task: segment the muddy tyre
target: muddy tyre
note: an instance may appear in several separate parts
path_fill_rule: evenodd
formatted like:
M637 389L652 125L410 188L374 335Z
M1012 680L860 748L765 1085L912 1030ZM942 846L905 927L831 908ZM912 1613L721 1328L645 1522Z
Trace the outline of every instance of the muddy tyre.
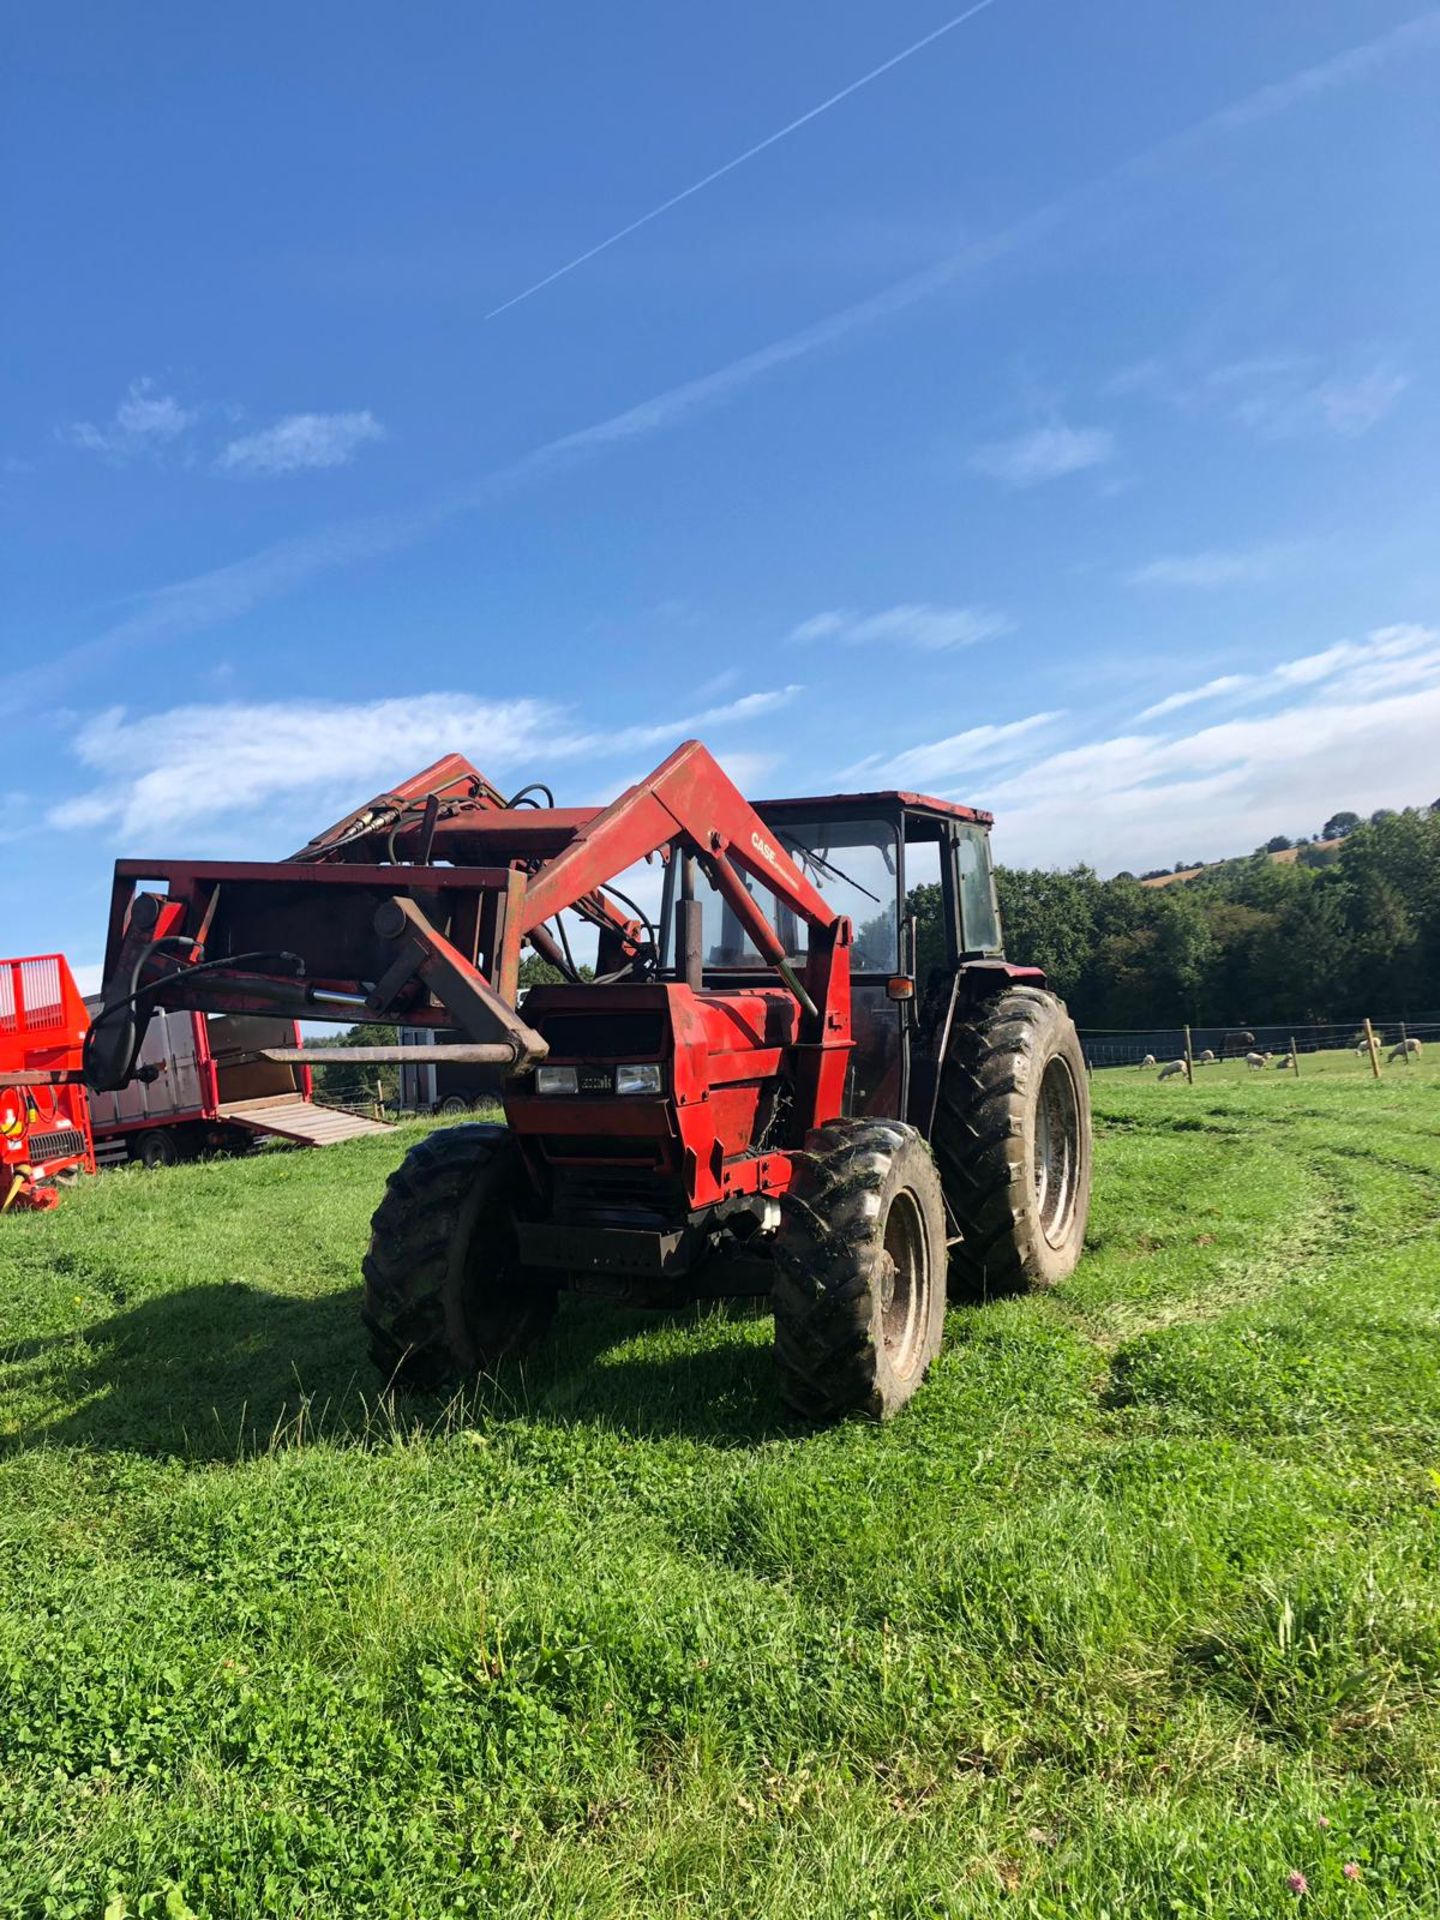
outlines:
M792 1409L811 1420L826 1421L856 1413L879 1421L897 1412L917 1390L942 1344L945 1307L946 1226L941 1181L921 1134L898 1122L836 1122L812 1132L799 1159L796 1183L782 1201L773 1290L776 1359L781 1396Z
M1092 1138L1085 1061L1073 1023L1060 999L1034 987L1013 987L981 1002L954 1025L940 1080L932 1144L953 1222L963 1237L950 1251L951 1297L976 1298L1053 1285L1070 1275L1080 1256L1088 1213L1092 1167Z
M472 1124L434 1132L418 1143L388 1180L385 1195L373 1217L371 1242L363 1263L362 1318L369 1332L371 1357L387 1384L417 1391L439 1390L486 1373L504 1356L523 1350L543 1333L555 1311L556 1289L550 1276L521 1266L515 1230L515 1207L524 1187L513 1138L504 1127Z

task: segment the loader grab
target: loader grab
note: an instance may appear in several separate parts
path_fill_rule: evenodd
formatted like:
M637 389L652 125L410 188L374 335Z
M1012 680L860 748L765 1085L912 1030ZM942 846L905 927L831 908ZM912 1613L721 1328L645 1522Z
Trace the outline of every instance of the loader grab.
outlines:
M423 1139L388 1183L365 1263L365 1320L386 1384L430 1389L482 1372L541 1333L561 1289L660 1307L704 1297L770 1296L782 1396L810 1418L891 1414L913 1394L940 1347L947 1283L979 1293L1062 1278L1077 1258L1089 1200L1090 1134L1084 1070L1072 1024L1037 972L1004 961L989 862L987 814L905 793L750 804L701 744L689 741L605 809L536 805L537 786L506 800L473 766L453 755L346 817L284 862L119 861L112 900L103 999L87 1048L87 1075L98 1090L126 1083L156 1007L460 1030L444 1055L503 1066L505 1127L464 1126ZM906 890L938 873L944 940L921 981ZM618 891L616 879L645 859L661 863L664 899L656 923ZM595 930L594 978L574 965L565 915ZM557 969L563 982L518 994L525 947ZM425 1045L351 1049L356 1060L429 1058Z

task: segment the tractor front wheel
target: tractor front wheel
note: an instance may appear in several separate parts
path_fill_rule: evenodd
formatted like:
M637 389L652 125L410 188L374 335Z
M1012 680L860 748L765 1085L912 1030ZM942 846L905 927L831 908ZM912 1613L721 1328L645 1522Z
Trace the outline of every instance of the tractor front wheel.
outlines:
M899 1122L841 1121L812 1132L798 1161L795 1183L783 1199L773 1289L776 1357L781 1395L792 1409L815 1421L855 1414L885 1420L907 1402L918 1388L942 1344L945 1305L946 1235L942 1188L931 1154L917 1131Z
M1072 1020L1056 995L1019 985L985 999L955 1021L941 1075L932 1144L952 1216L962 1235L950 1258L951 1292L958 1298L974 1298L1057 1284L1075 1268L1083 1245L1091 1186L1092 1135L1084 1057Z
M523 1179L513 1136L502 1126L473 1124L433 1132L414 1147L389 1179L385 1195L373 1217L371 1242L363 1264L363 1320L369 1331L371 1356L388 1385L429 1392L473 1377L542 1335L555 1310L556 1290L550 1277L521 1265L514 1223Z

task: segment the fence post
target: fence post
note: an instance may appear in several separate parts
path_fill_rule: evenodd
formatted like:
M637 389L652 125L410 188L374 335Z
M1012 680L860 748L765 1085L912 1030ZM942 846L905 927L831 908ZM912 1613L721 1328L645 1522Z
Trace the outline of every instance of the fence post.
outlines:
M1193 1085L1193 1055L1190 1026L1186 1025L1183 1030L1184 1034L1184 1056L1187 1080L1189 1084Z
M1378 1080L1380 1076L1380 1067L1377 1042L1370 1018L1366 1016L1364 1020L1364 1029L1372 1067L1373 1077Z
M1290 1034L1290 1062L1295 1076L1300 1078L1300 1073L1298 1057L1298 1051L1294 1034Z

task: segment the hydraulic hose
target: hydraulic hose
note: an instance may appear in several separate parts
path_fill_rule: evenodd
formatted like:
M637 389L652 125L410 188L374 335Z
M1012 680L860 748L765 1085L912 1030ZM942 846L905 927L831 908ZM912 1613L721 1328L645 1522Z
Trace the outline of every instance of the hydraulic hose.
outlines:
M86 1033L82 1048L82 1069L87 1087L98 1091L119 1089L132 1079L144 1035L134 1009L139 1001L181 977L180 970L140 986L139 974L159 950L168 946L193 948L197 942L187 936L167 934L141 949L129 973L129 990L121 999L109 1002ZM285 950L258 950L198 963L182 971L186 980L206 972L257 961L276 960L293 964L298 978L304 975L304 957ZM102 1030L106 1030L106 1043L114 1046L109 1062L97 1067L96 1050Z

